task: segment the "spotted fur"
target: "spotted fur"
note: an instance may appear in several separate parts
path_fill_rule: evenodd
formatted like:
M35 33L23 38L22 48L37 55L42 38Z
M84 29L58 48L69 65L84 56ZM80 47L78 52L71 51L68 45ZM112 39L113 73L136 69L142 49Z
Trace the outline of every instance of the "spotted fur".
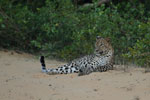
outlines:
M74 60L69 63L64 65L57 68L54 68L46 69L45 61L44 60L44 56L41 56L40 60L42 67L42 72L52 75L53 74L61 74L76 73L80 73L77 75L81 76L82 75L86 75L91 73L92 72L103 72L108 70L112 70L113 68L113 53L114 51L110 43L110 40L107 38L103 38L99 36L97 36L95 46L95 50L93 54L82 57Z

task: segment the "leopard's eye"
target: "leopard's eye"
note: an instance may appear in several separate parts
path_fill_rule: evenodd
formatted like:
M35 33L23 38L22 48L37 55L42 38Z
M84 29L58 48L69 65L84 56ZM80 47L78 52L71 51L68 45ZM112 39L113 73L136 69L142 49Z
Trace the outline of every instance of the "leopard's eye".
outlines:
M100 46L104 45L102 44L102 43L98 45Z

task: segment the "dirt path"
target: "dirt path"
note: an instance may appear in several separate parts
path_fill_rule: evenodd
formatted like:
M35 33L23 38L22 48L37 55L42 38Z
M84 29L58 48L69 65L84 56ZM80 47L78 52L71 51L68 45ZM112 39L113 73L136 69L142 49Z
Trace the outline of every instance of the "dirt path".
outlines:
M78 77L77 74L59 75L48 75L41 73L40 68L40 64L38 60L33 56L28 54L22 53L24 54L19 54L12 51L7 52L5 51L0 51L0 100L150 100L150 73L143 73L143 69L137 68L133 68L131 69L127 72L119 71L115 70L101 73L93 73L89 75ZM55 67L63 64L64 63L53 60L47 60L46 62L48 67Z

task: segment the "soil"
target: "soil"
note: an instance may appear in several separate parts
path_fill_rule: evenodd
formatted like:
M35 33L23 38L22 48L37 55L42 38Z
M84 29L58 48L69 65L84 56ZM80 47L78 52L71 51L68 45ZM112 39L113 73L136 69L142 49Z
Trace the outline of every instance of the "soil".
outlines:
M150 73L144 73L144 69L140 68L136 68L131 66L130 67L124 70L121 68L125 66L115 66L116 68L117 69L113 70L105 72L96 72L89 75L82 76L78 76L75 72L75 74L55 75L48 75L41 72L40 63L38 58L32 55L20 52L1 50L0 53L0 100L150 100ZM66 63L54 60L46 59L46 63L49 68L60 66Z

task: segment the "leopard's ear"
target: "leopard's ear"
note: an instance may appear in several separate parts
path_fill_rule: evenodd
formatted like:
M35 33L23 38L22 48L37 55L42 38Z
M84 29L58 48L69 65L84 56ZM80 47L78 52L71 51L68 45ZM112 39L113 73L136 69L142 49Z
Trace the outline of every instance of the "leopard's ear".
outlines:
M104 39L109 43L111 43L111 39L109 37L107 38Z
M103 37L97 36L96 35L96 39L101 39Z

